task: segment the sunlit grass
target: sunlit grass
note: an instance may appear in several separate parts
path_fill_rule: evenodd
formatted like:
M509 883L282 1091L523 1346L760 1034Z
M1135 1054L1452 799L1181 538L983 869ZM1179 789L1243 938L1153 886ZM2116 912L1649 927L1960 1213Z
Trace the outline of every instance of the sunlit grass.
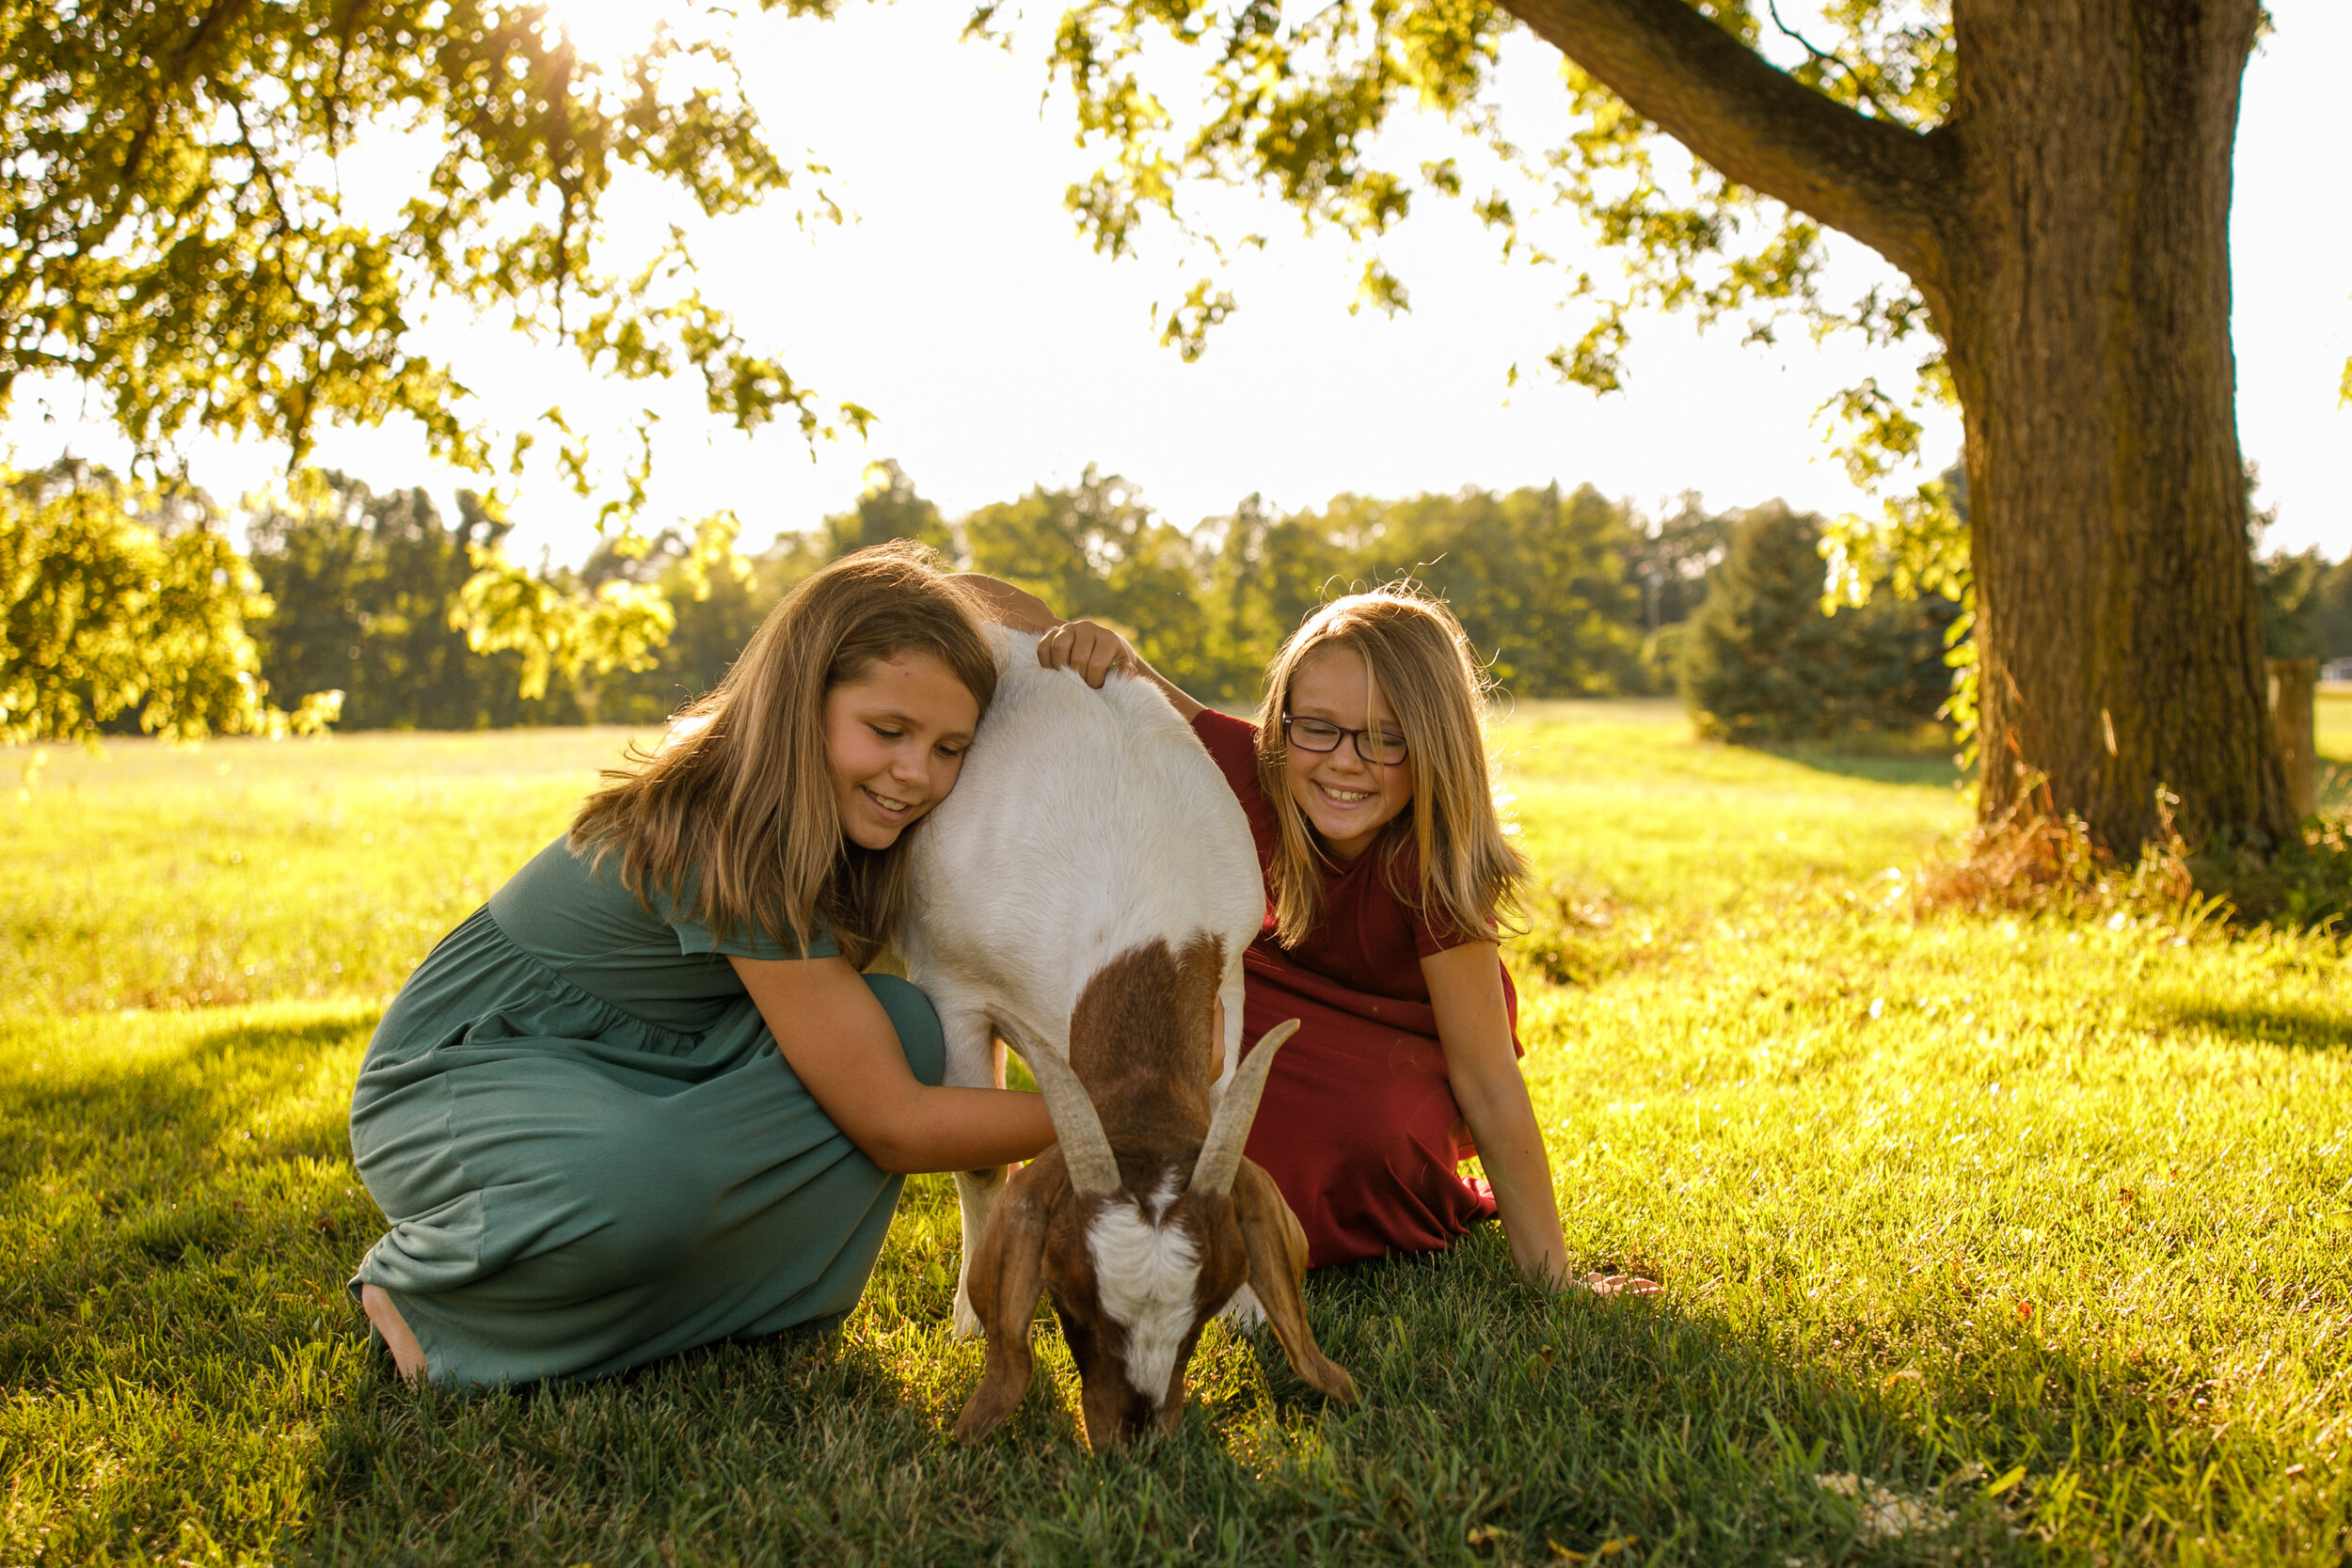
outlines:
M1956 776L1947 757L1849 756L1815 747L1770 752L1697 740L1671 702L1524 703L1501 735L1503 779L1538 880L1594 887L1659 914L1726 911L1786 900L1792 888L1829 879L1844 886L1916 861L1923 847L1964 825L1966 806L1952 785Z
M2352 796L2352 690L2319 691L2315 698L2315 736L2322 777L2322 800L2339 806Z
M628 731L546 728L480 736L364 734L312 742L215 741L192 750L140 740L110 742L102 753L53 748L29 786L0 805L0 926L10 939L0 952L0 992L21 1010L69 1012L389 993L435 942L562 828L600 768L618 760Z
M1576 987L1523 974L1528 1069L1578 1261L1655 1271L1668 1291L1650 1306L1546 1298L1517 1282L1491 1229L1441 1257L1339 1270L1310 1281L1318 1335L1366 1392L1359 1411L1323 1405L1265 1344L1211 1330L1181 1435L1138 1454L1097 1460L1075 1441L1074 1380L1057 1334L1041 1325L1041 1385L998 1441L966 1453L944 1436L981 1362L946 1325L957 1248L952 1188L913 1182L873 1285L841 1334L718 1348L597 1386L468 1399L400 1389L368 1349L340 1283L379 1223L345 1155L343 1102L376 1006L411 953L379 931L437 934L556 831L618 735L342 738L328 745L63 758L11 819L5 896L14 997L0 1034L1 1561L713 1562L1561 1561L1560 1550L1682 1562L2338 1560L2348 1546L2344 1448L2352 1403L2352 1019L2337 940L1905 916L1895 878L1965 821L1940 761L1747 752L1693 742L1670 707L1531 705L1509 730L1516 808L1545 880L1582 899ZM181 932L225 933L238 890L263 891L229 953L277 956L269 1004L202 1006ZM244 885L188 847L259 846L265 876ZM339 975L294 962L333 949L363 954Z

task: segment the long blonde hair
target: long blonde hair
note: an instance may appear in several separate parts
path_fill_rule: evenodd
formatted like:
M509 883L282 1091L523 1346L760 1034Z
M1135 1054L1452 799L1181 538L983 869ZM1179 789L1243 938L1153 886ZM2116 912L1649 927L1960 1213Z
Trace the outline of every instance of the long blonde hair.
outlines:
M887 849L868 851L845 839L828 767L823 711L828 691L898 653L920 652L938 657L970 691L983 714L994 693L998 668L975 607L919 546L896 542L845 555L798 586L770 613L716 689L680 711L668 741L649 752L634 748L582 806L570 830L569 845L600 860L617 850L623 884L652 908L657 891L683 912L722 933L759 930L788 949L804 949L822 919L845 957L862 968L893 932L905 903L907 831Z
M1402 580L1332 601L1312 613L1279 651L1267 669L1257 746L1259 779L1279 824L1279 841L1269 877L1281 944L1295 946L1311 931L1321 915L1327 858L1282 777L1287 747L1283 725L1297 671L1315 654L1345 648L1363 659L1370 681L1369 710L1386 694L1408 747L1412 800L1367 852L1380 854L1392 893L1440 929L1451 927L1473 941L1518 908L1525 861L1504 835L1496 807L1480 712L1490 682L1457 619L1442 601ZM1408 841L1418 852L1417 886L1402 888L1395 880L1400 851Z

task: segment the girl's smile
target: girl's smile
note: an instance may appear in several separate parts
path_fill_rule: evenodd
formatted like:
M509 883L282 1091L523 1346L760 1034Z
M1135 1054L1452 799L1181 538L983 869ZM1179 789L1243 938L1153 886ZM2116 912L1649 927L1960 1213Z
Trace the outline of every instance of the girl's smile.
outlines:
M1355 736L1343 736L1333 751L1318 753L1286 741L1282 774L1289 792L1323 842L1323 847L1338 861L1353 861L1373 844L1382 830L1412 803L1411 758L1387 765L1368 761L1358 752ZM1334 647L1314 654L1298 666L1290 687L1289 718L1320 720L1351 730L1366 726L1393 736L1403 732L1386 695L1375 692L1364 658L1351 650Z
M883 849L952 789L977 721L977 702L944 661L927 653L906 652L877 663L856 680L842 682L826 694L824 715L827 760L844 835L864 848Z

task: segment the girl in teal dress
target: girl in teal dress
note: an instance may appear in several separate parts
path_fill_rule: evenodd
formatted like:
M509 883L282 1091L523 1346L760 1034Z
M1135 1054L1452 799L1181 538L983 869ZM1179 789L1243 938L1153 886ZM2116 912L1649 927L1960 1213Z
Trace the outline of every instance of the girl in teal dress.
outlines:
M839 1317L854 1304L876 1260L905 1173L990 1167L1036 1155L1054 1135L1035 1095L944 1085L944 1041L929 1002L905 981L860 973L898 921L905 896L904 838L948 791L996 682L993 657L966 594L914 550L886 547L848 556L803 583L772 612L718 689L685 713L666 744L609 774L569 828L438 944L411 976L374 1034L354 1092L351 1132L356 1164L390 1227L362 1259L350 1286L405 1376L474 1386L596 1377L716 1340Z

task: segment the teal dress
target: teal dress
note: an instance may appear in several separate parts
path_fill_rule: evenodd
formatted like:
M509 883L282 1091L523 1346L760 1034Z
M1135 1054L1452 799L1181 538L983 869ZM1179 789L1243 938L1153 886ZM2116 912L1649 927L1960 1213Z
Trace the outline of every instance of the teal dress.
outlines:
M593 1378L727 1338L759 1336L843 1314L855 1304L881 1249L903 1179L879 1170L831 1121L789 1068L726 956L771 959L834 956L826 931L795 955L757 933L719 933L671 908L657 913L620 885L616 854L596 870L557 840L436 946L397 996L373 1036L356 1085L350 1128L356 1164L391 1227L362 1259L349 1288L382 1287L418 1338L434 1379L473 1386ZM867 976L919 1081L944 1081L945 1041L928 999L902 979Z

